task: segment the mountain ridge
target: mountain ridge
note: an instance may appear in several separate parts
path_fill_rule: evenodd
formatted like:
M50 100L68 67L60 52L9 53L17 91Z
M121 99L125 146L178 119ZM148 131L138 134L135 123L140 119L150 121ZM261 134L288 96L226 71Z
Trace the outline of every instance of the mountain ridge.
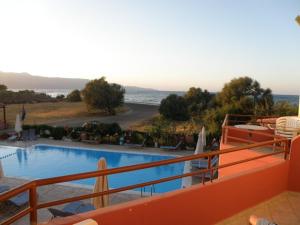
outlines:
M28 73L24 72L20 73L10 72L4 72L0 71L0 84L6 85L10 89L83 89L86 83L89 82L89 79L75 78L48 77L41 76L37 75L32 75ZM135 92L136 91L159 91L159 90L134 86L124 86L127 91Z

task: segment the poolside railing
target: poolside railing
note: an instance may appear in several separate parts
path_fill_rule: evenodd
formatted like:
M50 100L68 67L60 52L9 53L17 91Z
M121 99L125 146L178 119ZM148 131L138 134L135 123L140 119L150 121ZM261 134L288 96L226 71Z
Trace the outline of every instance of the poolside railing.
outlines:
M63 176L44 179L40 179L29 182L14 189L0 195L0 201L6 201L24 192L29 192L29 204L27 208L19 212L2 223L5 225L10 224L29 214L31 224L37 224L38 210L71 202L98 197L101 196L144 187L187 177L196 176L203 176L207 173L211 173L210 180L206 181L202 179L203 185L207 182L213 182L213 176L214 172L224 168L244 163L251 161L280 154L284 154L284 158L288 160L289 148L289 140L283 137L276 136L255 131L246 131L254 135L260 135L273 136L272 140L260 142L255 142L242 146L233 147L222 150L209 152L196 155L192 155L170 159L159 161L115 168L103 170ZM77 180L122 173L172 164L189 161L199 159L208 159L208 168L168 177L160 179L122 187L101 192L82 195L48 202L42 203L38 203L38 198L37 189L42 186L55 184ZM212 159L217 156L218 157L223 154L235 152L247 149L250 149L276 145L276 151L262 154L257 156L220 165L212 166ZM225 125L222 129L229 130L233 128ZM223 141L225 142L232 137L227 135ZM235 140L238 141L249 143L249 140ZM234 128L242 132L242 129Z

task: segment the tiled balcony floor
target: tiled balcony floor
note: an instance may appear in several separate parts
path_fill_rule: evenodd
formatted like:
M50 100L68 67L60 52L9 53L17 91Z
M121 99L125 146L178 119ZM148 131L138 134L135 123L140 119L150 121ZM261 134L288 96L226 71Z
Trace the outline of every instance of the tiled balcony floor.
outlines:
M249 225L249 219L250 215L255 215L259 217L263 217L279 225L300 225L300 193L290 192L285 192L273 198L258 205L243 211L217 224L220 225Z

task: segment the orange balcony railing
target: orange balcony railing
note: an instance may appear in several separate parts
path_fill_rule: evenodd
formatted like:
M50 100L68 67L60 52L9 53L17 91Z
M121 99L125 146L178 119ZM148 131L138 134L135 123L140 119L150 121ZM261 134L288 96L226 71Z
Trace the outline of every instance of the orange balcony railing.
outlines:
M169 181L197 175L203 176L207 173L214 174L215 171L228 167L271 156L279 154L284 154L286 159L288 159L289 149L289 140L283 137L280 137L269 134L262 133L261 135L266 135L272 138L272 140L261 142L252 142L245 140L235 139L242 142L251 143L244 146L233 147L227 149L194 155L187 156L171 159L141 164L122 167L103 170L63 176L44 179L40 179L29 182L14 189L0 195L0 201L6 201L19 194L28 191L29 193L29 203L27 208L6 220L1 224L8 225L29 214L30 216L30 224L37 224L38 210L67 203L96 197L125 191ZM138 170L161 166L177 163L189 161L199 159L208 159L208 168L168 177L118 188L102 192L88 194L42 203L38 203L37 196L38 188L42 186L57 184L63 182L68 182L76 180L105 176ZM277 150L270 153L265 153L258 156L236 161L221 165L212 166L211 162L214 157L219 157L220 155L239 151L267 146L273 146L276 145ZM225 138L223 133L223 141L227 142L228 139L236 138L231 136L225 136ZM228 126L223 126L223 131L233 129L239 129ZM203 183L208 182L213 182L213 176L210 176L210 180L206 181L202 179ZM257 135L257 131L246 131L253 135ZM244 132L240 128L239 131Z

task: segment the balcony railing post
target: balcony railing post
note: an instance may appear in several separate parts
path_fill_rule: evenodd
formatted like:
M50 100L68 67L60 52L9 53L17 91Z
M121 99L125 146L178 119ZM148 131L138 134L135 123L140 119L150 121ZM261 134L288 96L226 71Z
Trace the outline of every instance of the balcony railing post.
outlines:
M211 163L212 165L211 160L211 156L208 156L208 167L210 176L210 180L212 183L212 166Z
M224 128L224 135L223 133L224 137L223 143L226 144L227 144L228 128L226 125Z
M29 207L33 210L30 213L30 224L33 225L37 225L37 194L36 185L34 185L36 184L32 185L29 191Z

